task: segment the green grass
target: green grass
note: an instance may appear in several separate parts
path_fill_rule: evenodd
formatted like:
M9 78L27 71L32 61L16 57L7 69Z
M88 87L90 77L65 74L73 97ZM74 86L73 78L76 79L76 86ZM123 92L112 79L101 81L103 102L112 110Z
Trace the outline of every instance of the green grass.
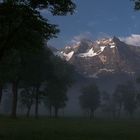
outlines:
M33 119L26 119L20 118L16 120L15 120L8 118L0 118L0 140L140 140L140 121L106 121L96 120L98 121L80 119L76 118L59 119L55 120L56 119L48 119L42 118L37 120Z

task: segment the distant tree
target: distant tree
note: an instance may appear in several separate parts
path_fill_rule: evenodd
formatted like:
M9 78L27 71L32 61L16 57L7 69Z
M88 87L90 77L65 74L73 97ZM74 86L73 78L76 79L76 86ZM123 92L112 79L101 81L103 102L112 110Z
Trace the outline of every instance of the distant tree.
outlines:
M87 110L89 113L90 118L94 118L94 115L96 110L100 105L100 93L98 88L95 84L91 84L93 85L90 85L81 89L82 94L79 98L81 107L85 110Z
M43 102L45 106L49 111L49 116L50 118L54 115L52 113L53 107L51 99L52 98L47 96L50 96L48 92L48 90L45 92L47 92L46 96L43 98Z
M21 74L21 78L20 87L27 90L28 89L34 89L33 91L34 96L35 110L35 117L38 118L38 109L40 102L40 98L43 96L41 90L42 85L44 82L48 82L51 77L53 69L52 70L51 58L52 54L48 48L45 48L36 53L29 53L25 52L22 63L23 63L22 68Z
M117 117L120 118L122 109L123 109L124 102L125 98L125 94L126 86L124 85L118 85L115 90L113 94L113 100L116 106L117 110Z
M101 97L102 101L101 99L101 108L104 113L109 113L111 116L111 118L112 116L114 120L116 117L116 105L113 98L112 94L107 93L109 92L104 91L103 93L102 91Z
M7 83L8 79L7 72L8 74L7 68L5 64L6 63L3 63L2 59L0 62L0 104L2 100L3 92L4 88Z
M12 92L12 106L11 115L12 117L16 117L17 104L18 92L18 86L19 80L21 69L21 57L20 59L19 54L18 52L14 50L10 50L5 56L1 62L2 62L2 63L1 67L3 67L5 71L4 72L5 76L6 74L6 82L11 84Z
M20 95L20 102L21 106L25 107L26 109L27 107L27 111L26 116L29 117L30 115L31 108L32 106L35 102L35 94L34 96L35 93L34 88L29 87L31 88L26 88L21 90Z
M137 92L136 99L137 103L137 107L139 107L140 105L140 92L138 90Z
M2 106L4 113L8 114L11 113L12 97L12 96L11 92L7 90L7 91L4 92L5 96L5 98L3 98L3 102Z
M140 104L140 90L138 88L137 93L137 97L136 95L137 103L138 107ZM140 77L138 77L137 79L136 77L136 81L139 85L140 83Z
M0 84L0 104L1 104L3 92L3 88L4 84L2 81Z
M52 60L54 70L53 73L53 77L48 83L46 89L46 94L45 105L47 105L50 111L50 117L51 115L51 111L53 107L55 115L53 116L58 117L58 112L60 108L64 108L66 106L67 96L66 94L68 89L72 84L74 82L74 78L73 77L74 71L73 66L72 66L65 61L57 57L53 57Z
M131 117L133 116L133 114L137 107L136 96L136 90L134 84L131 82L129 82L125 84L124 97L125 97L124 100L124 109L128 112Z
M57 83L53 82L48 84L47 93L47 100L48 98L47 102L48 100L47 104L48 102L47 106L49 107L50 115L51 117L52 108L53 106L54 112L55 114L53 115L57 118L58 117L58 113L59 109L64 108L66 106L66 102L68 99L66 94L67 90L67 88L60 84L56 82Z
M111 98L109 93L105 91L103 91L101 95L101 107L104 113L105 112L109 112L110 111L109 106L110 108L110 98Z

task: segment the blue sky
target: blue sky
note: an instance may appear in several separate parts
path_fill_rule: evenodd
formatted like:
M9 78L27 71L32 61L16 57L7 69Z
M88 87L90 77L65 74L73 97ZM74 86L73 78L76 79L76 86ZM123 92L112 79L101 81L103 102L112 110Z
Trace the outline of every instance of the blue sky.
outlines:
M81 38L86 38L95 39L100 38L106 36L114 36L114 35L118 37L129 38L129 40L132 35L134 38L133 34L139 35L140 33L140 11L135 11L133 2L130 0L75 0L75 2L77 6L76 12L74 15L70 16L51 16L45 10L41 13L51 21L49 22L55 23L53 24L58 24L61 31L59 34L57 39L52 39L49 43L54 46L59 48L64 47L64 46Z

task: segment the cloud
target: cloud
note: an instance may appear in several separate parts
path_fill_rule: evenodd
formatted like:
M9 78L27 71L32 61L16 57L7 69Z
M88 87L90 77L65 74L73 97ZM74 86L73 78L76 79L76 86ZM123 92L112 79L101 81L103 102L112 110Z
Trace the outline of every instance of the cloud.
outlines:
M125 42L126 43L131 45L140 46L140 34L132 34L131 36L125 37L120 37L120 40Z
M107 38L111 38L112 36L104 32L99 32L97 37L98 39Z
M74 38L70 41L70 45L72 42L72 44L76 44L76 43L81 41L83 39L93 39L93 37L92 33L91 33L88 31L85 32L80 34L73 37Z

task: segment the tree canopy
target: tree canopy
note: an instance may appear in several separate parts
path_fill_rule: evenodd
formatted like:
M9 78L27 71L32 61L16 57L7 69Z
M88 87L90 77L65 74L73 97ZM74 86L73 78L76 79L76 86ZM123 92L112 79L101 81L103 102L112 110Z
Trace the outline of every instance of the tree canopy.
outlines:
M58 111L60 108L64 108L66 105L66 101L68 100L67 95L68 88L71 86L74 81L74 76L75 72L73 66L69 64L65 61L60 58L56 57L53 57L52 59L53 69L54 67L53 75L52 79L47 83L46 92L45 106L46 104L49 109L51 114L51 109L54 108L55 113L55 117L59 116L58 115Z
M44 44L44 39L48 40L53 37L56 37L56 35L59 31L57 25L52 24L40 14L39 9L43 8L49 11L54 15L65 15L69 13L71 14L73 13L75 8L75 4L70 0L65 0L61 1L55 0L3 0L5 1L1 1L0 6L0 57L4 57L2 56L10 49L15 49L17 50L25 48L26 50L31 49L33 50L42 47Z
M99 107L100 103L100 92L97 86L98 85L93 84L91 85L90 85L86 87L82 88L82 94L79 98L81 107L85 110L89 111L90 118L94 117L94 113L97 108Z
M41 54L43 49L44 49L45 41L47 41L51 38L56 36L59 31L58 26L50 23L48 19L46 19L41 15L40 10L44 9L49 11L53 15L62 15L73 14L75 7L75 3L71 0L65 0L61 1L55 0L2 0L0 3L0 63L4 62L1 67L4 67L7 79L12 85L13 102L12 105L12 116L16 117L16 111L18 95L18 90L20 82L26 81L26 85L28 78L28 83L38 85L43 81L46 80L46 76L49 75L48 72L50 62L49 59L50 56L49 53L45 55ZM47 66L47 70L45 69L42 73L42 66ZM36 96L38 99L38 94ZM2 71L1 72L3 75ZM39 90L39 85L38 88Z
M135 10L140 10L140 0L131 0L135 2Z

